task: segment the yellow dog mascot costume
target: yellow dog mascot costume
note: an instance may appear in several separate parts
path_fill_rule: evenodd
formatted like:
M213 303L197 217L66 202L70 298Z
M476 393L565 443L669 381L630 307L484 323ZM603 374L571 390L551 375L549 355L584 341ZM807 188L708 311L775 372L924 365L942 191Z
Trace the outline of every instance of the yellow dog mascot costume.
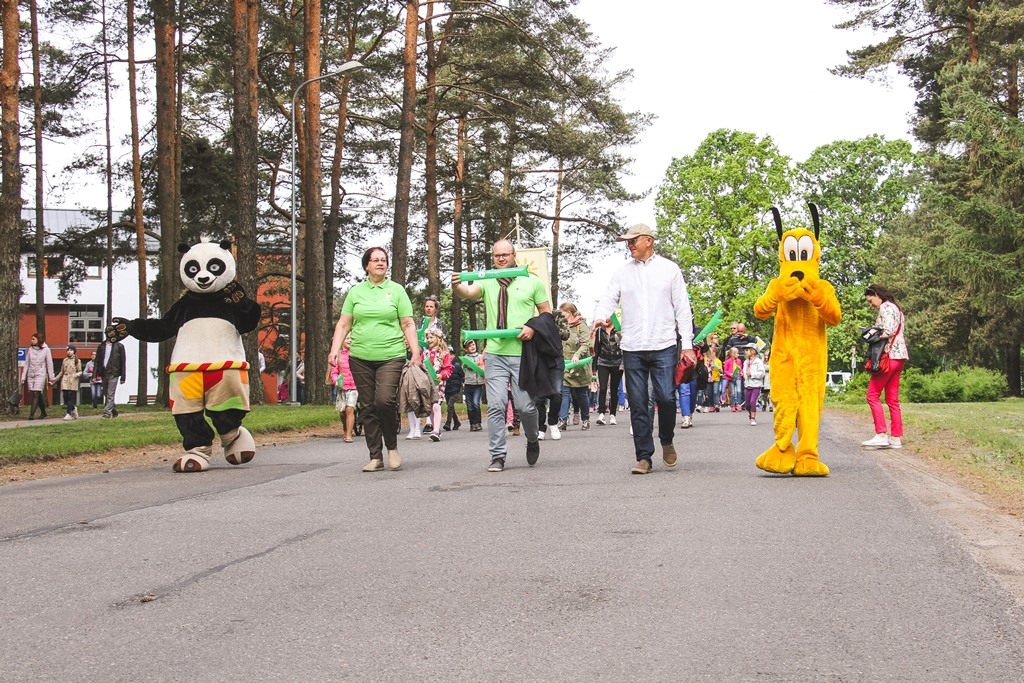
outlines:
M841 308L832 284L819 278L820 246L818 239L820 224L816 205L809 204L814 224L814 232L801 228L783 231L779 209L771 207L780 242L778 252L780 267L779 276L769 282L767 289L754 305L754 315L763 321L775 314L774 335L769 365L772 386L771 397L774 404L774 444L757 458L756 466L764 471L801 476L828 476L829 468L819 460L818 445L820 422L824 401L828 358L825 326L836 326L841 320ZM795 450L792 441L794 431L800 432Z

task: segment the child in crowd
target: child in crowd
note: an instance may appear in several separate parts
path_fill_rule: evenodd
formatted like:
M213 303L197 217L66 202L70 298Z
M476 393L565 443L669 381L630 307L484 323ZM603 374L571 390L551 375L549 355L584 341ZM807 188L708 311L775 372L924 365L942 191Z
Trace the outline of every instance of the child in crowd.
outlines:
M441 402L445 394L445 383L452 373L453 369L450 354L443 336L438 328L432 327L427 330L426 339L428 346L426 356L434 369L437 376L439 397L432 407L431 423L434 427L428 437L434 442L439 442L442 422L441 415Z
M349 365L349 356L351 344L351 336L345 339L338 364L331 367L331 374L332 382L338 389L335 403L343 429L343 441L348 444L353 442L353 432L355 425L355 412L358 396L355 383Z
M756 426L756 416L757 404L766 372L764 363L760 356L756 347L749 345L746 349L746 359L743 365L743 376L745 384L745 392L744 401L748 411L751 426Z

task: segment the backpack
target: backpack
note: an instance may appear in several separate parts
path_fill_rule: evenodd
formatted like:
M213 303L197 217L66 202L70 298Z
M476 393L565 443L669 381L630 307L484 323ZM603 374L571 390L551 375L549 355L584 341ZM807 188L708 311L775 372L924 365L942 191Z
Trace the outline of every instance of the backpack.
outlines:
M706 389L709 383L709 371L706 362L703 362L703 357L698 363L696 371L696 387L698 391Z

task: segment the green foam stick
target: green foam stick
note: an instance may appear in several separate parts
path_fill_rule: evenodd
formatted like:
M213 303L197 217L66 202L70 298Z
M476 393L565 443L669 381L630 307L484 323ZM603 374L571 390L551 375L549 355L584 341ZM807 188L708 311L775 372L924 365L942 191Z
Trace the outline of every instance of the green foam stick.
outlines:
M422 348L426 345L425 338L425 332L428 327L429 322L431 318L429 317L424 317L422 325L417 331L418 342Z
M485 371L475 363L466 355L459 356L459 358L465 367L467 367L482 377L485 376Z
M718 309L713 317L693 339L694 344L700 343L705 337L713 331L722 320L724 316L724 309Z
M566 371L585 366L591 364L592 360L592 357L586 357L578 361L566 363L565 368Z
M496 269L473 271L468 271L459 273L460 282L471 282L486 279L493 279L509 277L524 277L529 275L529 268L527 264L516 268Z
M613 313L610 319L613 326L616 331L621 331L621 323L617 315L617 313Z
M435 383L439 382L438 381L438 377L434 368L427 355L425 353L422 357L424 366L430 376Z
M463 341L486 339L505 339L518 337L521 332L521 329L497 329L493 330L463 330Z

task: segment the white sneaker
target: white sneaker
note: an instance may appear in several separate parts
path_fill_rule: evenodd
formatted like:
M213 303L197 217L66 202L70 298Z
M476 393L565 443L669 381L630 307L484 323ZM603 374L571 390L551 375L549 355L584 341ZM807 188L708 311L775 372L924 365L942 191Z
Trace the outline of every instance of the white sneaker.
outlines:
M557 425L551 425L548 427L548 431L552 440L561 440L561 432Z
M757 426L757 423L755 419L751 419L750 421L750 425L753 426Z
M602 425L602 426L606 424L605 417L603 413L599 413L595 421L596 425Z
M610 414L612 415L609 415L609 424L611 425L615 425L617 424L616 417L614 414Z
M72 415L75 420L79 419L79 414L77 406L73 409Z
M415 431L410 431L406 438L408 440L414 440L422 438L422 433L419 429Z
M872 447L885 448L890 446L890 441L888 437L884 432L876 435L872 438L862 442L861 446Z
M545 436L546 430L540 430L538 433L538 441L541 441L545 439Z
M73 415L69 414L66 414L63 418L64 421L70 421L74 420L74 419Z
M889 448L898 449L902 448L902 442L901 437L890 437L888 443Z
M681 420L681 428L686 429L690 428L692 424L692 420L691 416L683 416Z

